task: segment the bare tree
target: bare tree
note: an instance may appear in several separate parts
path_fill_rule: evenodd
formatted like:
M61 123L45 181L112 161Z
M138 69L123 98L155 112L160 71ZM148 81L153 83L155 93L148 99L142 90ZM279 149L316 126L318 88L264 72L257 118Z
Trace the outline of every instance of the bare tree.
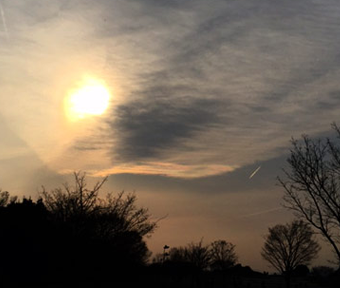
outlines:
M269 233L265 238L265 243L261 255L267 261L279 272L285 276L289 288L291 272L299 265L308 265L312 259L316 257L320 248L319 244L314 239L314 233L309 225L300 220L296 220L285 225L277 225L269 229Z
M189 262L189 260L187 258L187 248L183 247L174 247L169 250L169 254L168 261L175 262Z
M71 186L67 183L63 184L63 188L58 188L48 191L42 186L43 190L41 193L41 197L43 200L44 204L49 211L53 212L55 216L61 220L65 221L72 217L83 215L88 215L94 213L99 207L98 205L100 200L98 196L99 191L108 178L106 178L96 183L92 189L87 189L86 177L86 173L74 172L74 179L75 181L74 186Z
M289 171L284 170L285 175L285 179L279 178L279 182L285 190L285 194L284 199L286 207L294 211L297 216L306 220L321 233L326 240L330 243L335 253L337 260L340 266L340 164L340 147L335 141L330 139L320 140L311 140L308 136L304 135L302 141L292 140L292 146L290 156L287 160L289 165ZM336 131L338 141L340 138L340 130L334 123L331 127Z
M209 266L210 262L210 255L209 246L203 245L203 240L201 240L197 243L191 243L186 247L185 251L186 259L191 263L201 270L205 269Z
M143 238L149 236L155 229L157 223L150 220L150 215L147 208L138 208L136 205L136 196L132 194L119 193L116 197L112 194L108 194L106 199L99 198L99 192L106 180L106 178L98 182L91 189L87 186L85 173L75 172L74 177L75 181L73 186L64 183L63 187L48 191L44 188L41 194L42 201L46 208L50 213L52 219L61 231L70 231L71 234L67 234L70 243L74 243L73 254L76 255L75 251L80 255L76 261L80 262L89 255L94 259L99 258L98 254L111 255L113 260L130 265L134 262L144 264L150 255L145 242Z
M197 243L192 242L184 247L174 247L170 249L169 254L168 261L176 263L187 263L201 270L207 269L210 264L210 245L203 245L203 240L201 240Z
M235 252L235 245L224 240L219 240L212 242L210 246L211 268L215 270L222 270L227 269L235 265L235 264L237 260L237 256Z
M185 246L179 247L172 247L169 251L165 262L182 265L183 264L187 264L189 268L189 266L197 268L197 271L200 271L208 269L217 270L222 270L227 269L235 265L237 260L237 256L235 252L235 245L224 240L217 240L208 245L203 244L203 239L201 239L198 243L191 242ZM161 263L164 259L164 255L160 254L154 258L154 263Z
M137 199L135 194L129 194L125 195L124 191L115 196L111 193L107 194L106 200L101 202L102 207L102 211L108 215L112 215L117 218L118 222L122 225L116 225L116 229L120 229L124 230L133 231L137 233L142 236L147 236L155 230L158 221L154 222L149 222L150 215L147 208L137 208L135 204Z

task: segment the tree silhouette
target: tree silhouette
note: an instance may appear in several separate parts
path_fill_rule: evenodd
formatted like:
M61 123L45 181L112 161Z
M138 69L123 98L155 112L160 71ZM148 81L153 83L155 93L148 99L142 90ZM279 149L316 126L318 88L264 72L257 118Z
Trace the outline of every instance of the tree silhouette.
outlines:
M302 141L292 140L292 146L290 156L287 160L289 165L289 171L285 171L285 179L279 178L279 182L285 190L285 194L284 199L286 207L294 211L297 216L306 220L315 228L320 231L326 240L331 244L340 266L340 237L339 239L340 230L340 147L338 143L330 139L320 140L311 140L308 136L304 135ZM333 123L332 128L337 132L337 142L340 138L340 129Z
M237 256L235 252L235 245L224 240L219 240L212 242L210 246L210 255L211 259L210 261L210 265L213 270L224 270L229 268L235 265L237 260Z
M211 270L224 270L228 269L232 267L236 264L237 258L235 251L235 246L231 243L224 240L218 240L214 241L208 245L204 245L202 239L198 243L190 242L187 246L183 247L175 247L171 248L167 254L166 262L176 263L181 265L185 263L194 267L199 270L205 270L209 268ZM153 258L155 263L159 262L163 262L164 257L162 253Z
M91 189L87 187L85 175L78 172L75 175L75 182L73 186L66 184L62 187L49 191L44 188L38 201L24 198L21 202L15 197L10 197L9 192L0 192L0 244L3 249L0 261L0 281L7 282L36 282L46 282L50 283L72 281L76 283L106 281L116 282L127 281L127 274L136 273L145 266L150 255L144 238L150 235L156 228L156 223L150 220L150 216L147 209L136 207L136 195L120 193L116 196L109 194L104 200L98 197L99 191L106 179L96 183Z
M32 275L36 275L38 270L41 274L40 279L47 277L49 263L50 263L47 251L50 251L52 230L48 220L48 213L41 201L35 202L30 199L23 198L22 202L10 197L6 192L7 203L0 206L0 246L3 247L0 260L0 279L5 282L12 281L23 281L26 279L33 279Z
M174 247L170 249L168 253L168 262L179 263L189 263L189 260L187 256L187 248L185 247Z
M287 287L290 285L290 279L292 271L300 265L308 265L312 259L316 257L320 248L317 242L313 238L314 234L310 226L302 221L296 220L285 225L279 225L269 228L269 232L265 239L265 243L261 255L267 261L279 272L285 276Z
M203 270L209 267L211 256L208 245L203 245L203 240L201 240L197 243L192 242L188 245L185 251L185 256L187 260L200 270Z
M150 216L146 208L136 208L136 197L133 193L125 196L124 192L119 193L116 197L111 194L107 195L106 199L100 199L97 194L105 182L106 178L96 183L92 189L87 188L86 175L76 171L74 175L75 183L73 187L65 183L62 188L58 188L51 191L44 189L41 194L42 200L50 214L59 235L59 241L64 244L65 251L59 251L63 259L61 263L68 259L69 270L80 271L87 276L98 273L116 271L119 275L126 269L131 270L141 265L145 264L150 254L143 237L151 234L156 227L156 223L149 220Z
M50 191L47 191L44 186L42 188L41 197L45 206L54 216L57 220L63 222L72 219L96 214L101 207L99 206L100 202L98 195L100 189L108 178L105 178L101 181L97 182L92 189L87 189L86 177L86 173L74 172L74 178L75 182L74 186L71 186L67 183L63 184L63 188L57 188Z

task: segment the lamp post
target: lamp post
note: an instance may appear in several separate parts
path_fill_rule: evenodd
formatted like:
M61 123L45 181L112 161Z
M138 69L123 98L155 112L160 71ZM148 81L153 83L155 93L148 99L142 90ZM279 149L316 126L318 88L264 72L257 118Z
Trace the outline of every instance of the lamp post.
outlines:
M164 245L163 250L163 263L164 263L167 256L170 256L168 255L170 254L165 251L168 250L170 247L168 245Z

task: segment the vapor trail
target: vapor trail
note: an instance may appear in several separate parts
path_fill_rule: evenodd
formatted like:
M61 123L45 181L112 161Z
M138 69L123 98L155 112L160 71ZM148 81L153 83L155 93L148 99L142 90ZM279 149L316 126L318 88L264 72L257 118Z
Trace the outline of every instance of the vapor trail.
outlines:
M261 168L261 166L259 166L249 177L250 180Z
M8 32L8 28L7 27L5 15L3 7L1 1L0 4L0 13L1 17L4 30L7 40L9 36Z
M275 207L275 208L264 210L257 212L253 213L240 216L240 218L246 218L260 215L269 213L283 209L283 207Z

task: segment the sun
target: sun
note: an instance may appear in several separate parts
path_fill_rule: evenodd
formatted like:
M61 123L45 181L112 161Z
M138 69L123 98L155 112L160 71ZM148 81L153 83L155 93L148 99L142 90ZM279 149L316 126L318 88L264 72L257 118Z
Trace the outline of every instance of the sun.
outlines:
M105 84L98 80L88 79L82 83L77 88L70 91L66 100L66 112L69 119L73 120L82 119L86 117L102 115L105 112L109 105L110 99L110 93Z

